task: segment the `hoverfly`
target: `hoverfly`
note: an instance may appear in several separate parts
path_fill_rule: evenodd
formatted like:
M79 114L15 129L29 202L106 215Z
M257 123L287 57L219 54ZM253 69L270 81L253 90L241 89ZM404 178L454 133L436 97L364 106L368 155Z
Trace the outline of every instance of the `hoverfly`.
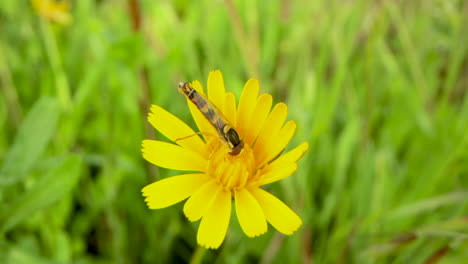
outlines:
M238 133L224 116L217 108L217 107L206 98L195 90L190 83L186 82L181 82L178 87L179 91L187 96L187 97L201 112L205 117L214 127L222 140L230 149L228 152L230 155L235 156L239 154L244 147L244 143L239 137Z

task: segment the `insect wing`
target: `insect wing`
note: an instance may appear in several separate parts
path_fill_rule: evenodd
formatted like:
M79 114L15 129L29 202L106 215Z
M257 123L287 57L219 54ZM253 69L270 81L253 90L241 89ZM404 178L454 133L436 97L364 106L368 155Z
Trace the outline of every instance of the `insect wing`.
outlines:
M222 140L229 146L231 155L235 155L239 154L243 147L243 143L240 139L237 133L233 127L227 119L222 113L214 104L201 94L196 91L188 82L184 82L179 84L179 89L182 93L186 95L188 99L194 103L200 111L210 123L214 126Z

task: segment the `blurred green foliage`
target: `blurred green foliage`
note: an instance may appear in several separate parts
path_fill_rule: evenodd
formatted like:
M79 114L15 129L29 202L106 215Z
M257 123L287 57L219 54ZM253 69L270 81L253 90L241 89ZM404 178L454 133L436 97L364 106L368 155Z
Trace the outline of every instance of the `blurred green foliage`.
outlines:
M72 1L72 24L59 25L39 17L27 1L1 1L0 11L0 263L164 263L183 262L202 263L462 263L468 256L468 4L461 0L380 1L367 0L341 1L141 1L142 28L134 31L128 1ZM146 184L178 173L156 168L142 159L140 149L141 139L161 136L146 128L149 103L159 104L193 126L185 101L176 88L178 81L197 79L205 83L209 70L221 69L228 89L239 95L245 81L252 77L260 79L262 92L272 93L277 101L285 101L289 107L289 118L298 121L298 130L293 145L306 140L312 145L293 176L266 187L300 214L304 222L303 227L289 238L272 229L260 238L250 239L243 235L233 216L226 241L218 251L201 250L196 244L196 224L186 220L179 205L156 211L147 209L139 190Z

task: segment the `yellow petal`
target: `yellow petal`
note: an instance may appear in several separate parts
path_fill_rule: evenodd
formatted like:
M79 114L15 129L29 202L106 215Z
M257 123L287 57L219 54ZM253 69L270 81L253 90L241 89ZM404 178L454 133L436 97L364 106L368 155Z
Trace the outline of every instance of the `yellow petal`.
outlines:
M261 235L267 231L267 223L262 209L259 204L256 200L246 188L245 188L235 192L235 203L236 213L239 220L240 225L246 235L250 237L255 237Z
M224 81L220 70L215 70L211 71L208 77L207 88L208 98L219 110L224 109L225 91Z
M231 193L223 191L220 186L215 198L211 206L202 219L198 230L197 237L197 242L202 246L207 248L216 249L220 246L224 239L226 235L229 223L231 211Z
M252 146L259 133L270 110L272 105L272 96L269 94L262 94L258 99L256 103L255 109L251 119L245 133L245 141L248 145Z
M169 139L175 142L182 147L187 148L194 151L198 153L206 159L209 153L205 144L199 136L186 124L175 116L170 113L159 106L153 104L151 108L152 113L149 113L148 120L153 126L157 130Z
M304 142L300 144L300 145L286 153L281 156L266 166L265 167L262 171L264 173L287 166L289 164L295 163L301 158L302 158L308 149L309 145L308 142Z
M202 85L201 84L198 80L196 80L191 83L192 86L196 91L204 96L206 96Z
M236 128L238 133L241 138L244 138L247 127L254 111L259 90L259 85L258 80L254 79L249 79L245 85L242 92L239 102L237 118L237 124Z
M265 173L259 182L259 185L263 185L278 181L287 177L291 175L295 172L297 168L297 164L295 163L289 163L281 167L276 168ZM263 170L262 173L264 173Z
M68 11L70 8L70 3L67 1L62 1L57 3L56 4L58 9L62 10L63 11Z
M209 139L209 137L213 137L217 136L217 132L213 126L193 103L188 99L187 98L187 103L189 107L190 111L195 122L200 131L204 133L203 135L205 139ZM205 94L201 85L198 81L194 81L193 83L192 81L192 87L198 92L203 95Z
M272 144L268 144L264 146L264 150L258 155L257 162L261 168L263 164L269 162L280 154L284 149L293 137L296 130L296 123L290 119L281 129L277 135L272 136L271 140Z
M225 116L234 128L235 126L236 128L236 99L233 93L229 92L230 93L226 93L225 98L225 103L223 112Z
M287 235L291 235L295 231L302 225L302 221L299 216L295 213L286 205L280 200L271 194L259 188L254 188L256 189L251 190L252 195L255 197L262 208L266 218L269 223L279 231Z
M196 191L190 197L184 205L183 211L187 218L191 221L196 221L200 219L205 213L210 206L212 202L216 192L219 188L218 184L214 180L210 180L204 184Z
M150 140L143 140L143 147L142 151L143 153L143 157L148 161L160 167L178 170L205 171L207 165L207 161L201 156L195 152L185 148L169 143L160 141Z
M277 135L285 120L287 115L287 106L283 103L279 103L275 105L272 111L267 118L259 134L257 141L255 142L254 149L255 156L261 156L266 154L267 149L267 145L271 144L275 144L277 143L272 141L272 136ZM258 161L256 165L261 165Z
M200 186L208 180L207 175L203 174L185 174L181 175L170 177L153 183L146 186L142 189L143 195L144 197L148 197L145 200L147 204L150 209L158 209L167 207L177 203L185 199L190 196L193 192L200 188Z

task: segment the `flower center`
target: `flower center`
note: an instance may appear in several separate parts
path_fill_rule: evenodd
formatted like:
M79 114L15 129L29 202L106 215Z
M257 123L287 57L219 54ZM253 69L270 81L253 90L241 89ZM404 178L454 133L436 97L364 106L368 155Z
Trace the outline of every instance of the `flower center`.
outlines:
M216 179L217 183L223 186L225 191L229 191L244 188L248 182L254 178L257 171L255 167L255 158L252 150L249 145L245 144L242 150L239 154L234 156L228 153L229 148L218 139L212 150L208 165L208 175Z

